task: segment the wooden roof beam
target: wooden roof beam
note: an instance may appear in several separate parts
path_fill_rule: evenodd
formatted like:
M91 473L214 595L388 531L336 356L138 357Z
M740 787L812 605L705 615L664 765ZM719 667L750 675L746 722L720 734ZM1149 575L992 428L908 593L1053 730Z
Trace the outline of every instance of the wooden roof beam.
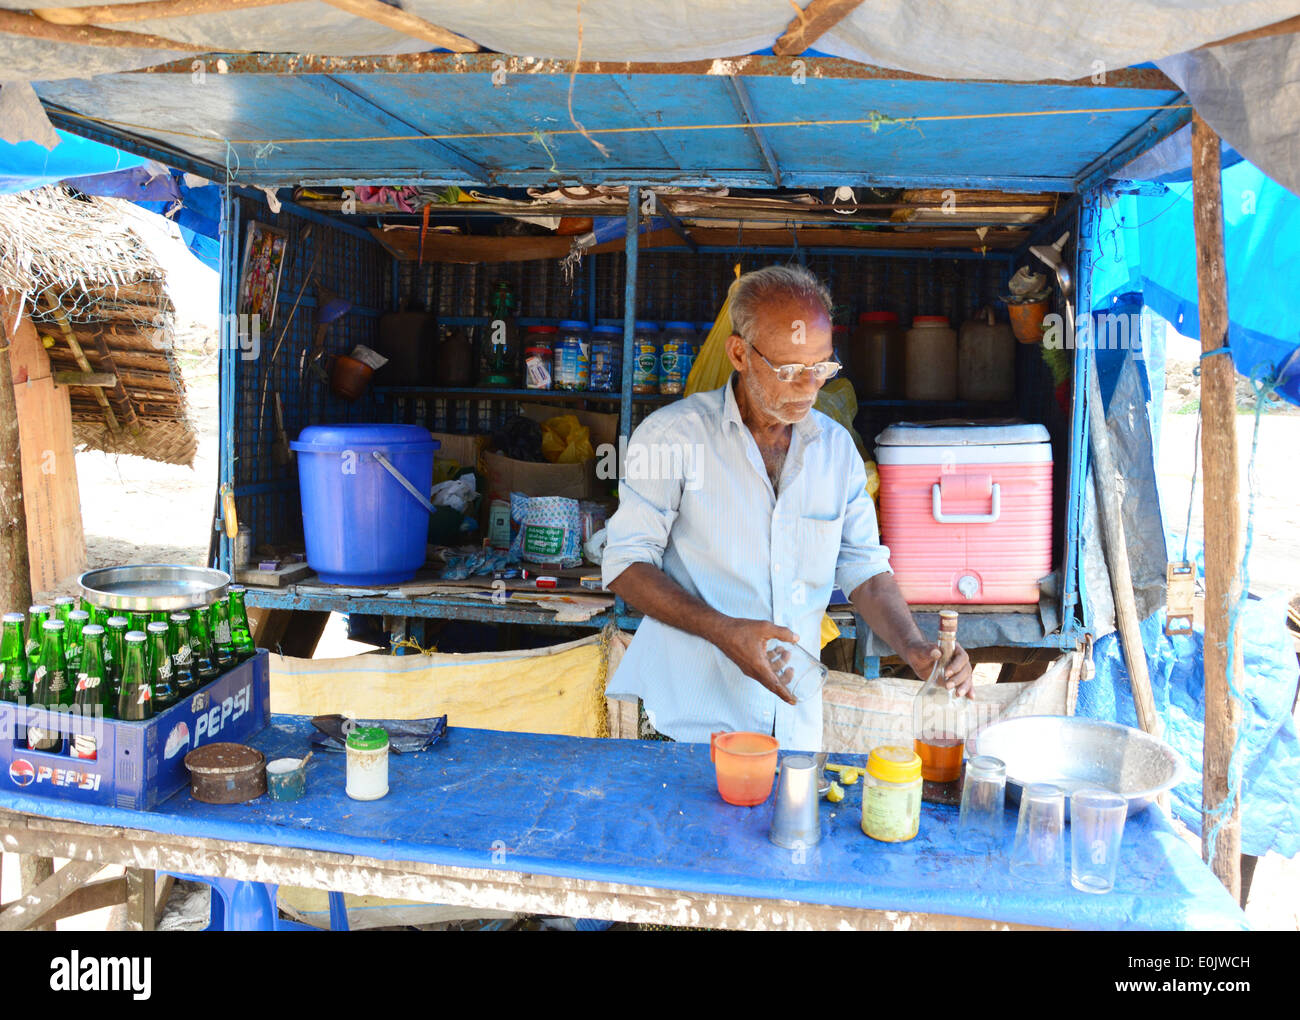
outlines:
M818 39L861 5L862 0L811 0L807 7L801 10L794 1L789 0L797 13L773 47L773 53L778 56L791 56L799 54L811 47Z
M208 47L173 40L149 34L118 31L82 25L56 24L31 15L11 10L0 10L0 34L8 34L58 43L105 48L185 51L194 53L205 52Z

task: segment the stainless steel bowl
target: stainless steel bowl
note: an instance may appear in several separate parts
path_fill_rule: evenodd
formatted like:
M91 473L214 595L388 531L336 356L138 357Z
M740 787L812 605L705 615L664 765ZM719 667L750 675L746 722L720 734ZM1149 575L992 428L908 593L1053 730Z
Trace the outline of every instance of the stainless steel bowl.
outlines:
M111 610L144 612L181 610L209 605L226 595L231 579L229 575L219 570L189 566L161 564L143 564L97 569L80 575L79 582L84 597L94 605Z
M1063 788L1068 796L1083 788L1101 787L1126 797L1130 817L1146 809L1158 795L1186 780L1188 771L1174 750L1162 740L1121 724L1081 718L1060 716L1024 716L996 722L975 735L970 754L995 756L1007 764L1007 796L1018 803L1021 787L1029 783L1050 783Z

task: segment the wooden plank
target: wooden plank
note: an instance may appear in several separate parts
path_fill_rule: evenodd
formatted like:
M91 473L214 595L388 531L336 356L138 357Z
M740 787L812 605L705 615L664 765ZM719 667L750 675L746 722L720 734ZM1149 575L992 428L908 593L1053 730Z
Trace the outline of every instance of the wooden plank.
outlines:
M86 555L74 451L69 390L56 387L40 337L30 319L21 317L17 331L12 331L16 304L3 306L6 334L12 338L8 357L15 384L8 392L13 394L16 421L20 439L28 571L33 592L48 592L85 569ZM31 603L19 599L6 605L23 607Z
M33 9L32 13L42 20L59 25L113 24L226 12L299 2L301 0L153 0L146 2L98 5L81 7L43 8Z
M156 902L155 873L153 869L128 867L125 878L127 886L127 926L129 930L142 931L154 931L156 927Z
M90 883L74 890L42 916L42 924L52 924L59 920L127 902L127 883L124 875Z
M31 15L0 9L0 33L57 43L104 48L169 50L199 53L208 51L207 46L181 42L149 34L110 30L81 25L60 25L51 23Z
M119 378L113 373L86 371L69 371L62 370L54 372L55 385L112 388L116 386Z
M1229 687L1243 688L1243 653L1240 633L1232 634L1231 614L1243 594L1240 570L1244 545L1241 520L1236 422L1236 372L1230 354L1220 354L1200 360L1205 581L1205 629L1204 652L1205 714L1203 757L1203 855L1235 900L1240 899L1240 793L1230 797L1229 767L1242 712ZM1203 352L1217 351L1228 343L1229 314L1224 248L1220 139L1199 114L1192 114L1192 170L1200 327ZM1227 649L1230 636L1235 638L1231 661ZM1214 814L1225 807L1223 816Z
M395 30L401 33L455 53L476 52L480 50L479 46L471 40L428 22L399 8L390 6L379 0L323 0L331 5L346 12Z
M21 898L8 906L0 914L0 931L19 931L45 922L45 915L65 897L82 885L101 869L102 865L94 861L70 861Z
M1145 649L1143 644L1131 573L1131 566L1123 525L1118 487L1120 476L1111 448L1099 384L1094 346L1089 344L1085 354L1087 361L1087 403L1090 443L1094 463L1093 478L1102 530L1103 544L1115 607L1116 623L1119 631L1138 721L1144 731L1158 737L1163 729L1154 701Z
M1298 15L1272 24L1237 34L1203 45L1198 49L1205 49L1238 43L1266 37L1300 32L1300 15Z
M778 56L792 56L803 52L812 46L823 34L831 29L860 5L863 0L813 0L801 11L796 6L796 16L790 22L784 32L773 45L773 53Z
M27 321L18 314L22 296L0 289L0 344L5 350L0 355L0 597L5 608L29 606L32 598L29 540L25 498L20 426L15 385L15 369L22 366L28 356L17 348L21 338L33 341L35 330L20 328Z
M164 875L161 880L156 881L156 894L154 916L155 928L165 912L168 898L176 880L173 875Z
M989 230L982 239L974 229L887 231L837 230L829 228L736 230L693 226L691 233L698 245L724 247L793 247L796 235L800 248L833 247L921 250L945 248L1007 250L1015 248L1029 237L1026 230ZM500 237L430 234L426 238L424 261L467 264L511 262L563 258L572 247L572 238L559 236ZM407 261L417 260L419 230L386 230L371 228L371 235L397 259ZM672 230L660 230L642 235L638 244L641 249L682 245L682 241ZM597 254L621 250L623 240L593 246L587 253Z
M758 930L1045 930L1037 927L954 915L846 908L784 900L693 893L685 891L491 869L476 869L204 838L63 821L0 811L0 843L5 850L50 851L65 857L262 882L515 912L588 917L670 925Z

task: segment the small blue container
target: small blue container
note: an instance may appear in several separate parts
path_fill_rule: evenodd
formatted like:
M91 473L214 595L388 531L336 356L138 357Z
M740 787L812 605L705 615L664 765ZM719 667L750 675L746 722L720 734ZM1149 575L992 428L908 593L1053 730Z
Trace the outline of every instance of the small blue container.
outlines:
M362 586L389 585L410 580L425 561L428 512L374 456L380 453L425 497L431 490L434 455L440 444L423 427L406 425L343 424L307 427L290 446L297 452L307 561L323 583Z

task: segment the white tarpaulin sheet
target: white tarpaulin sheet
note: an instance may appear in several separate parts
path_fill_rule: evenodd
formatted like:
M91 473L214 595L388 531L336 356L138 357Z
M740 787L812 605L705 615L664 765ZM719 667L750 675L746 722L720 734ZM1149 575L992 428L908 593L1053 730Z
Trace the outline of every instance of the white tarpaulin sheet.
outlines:
M1198 110L1229 143L1281 183L1300 193L1300 39L1283 35L1196 52L1204 44L1287 19L1300 12L1296 0L1180 0L1158 3L1147 0L1004 0L976 3L947 0L868 0L815 42L816 50L858 61L937 77L1030 80L1086 77L1154 60L1185 90ZM482 0L404 0L406 11L505 54L571 59L577 52L581 16L583 61L678 61L737 56L771 47L791 19L791 5L785 0L590 0L580 6L570 0ZM333 55L375 55L422 51L428 45L314 0L233 12L135 22L105 27L150 33L216 50ZM0 81L84 77L178 59L177 51L107 49L51 43L0 34ZM0 7L24 10L11 0L0 0Z

